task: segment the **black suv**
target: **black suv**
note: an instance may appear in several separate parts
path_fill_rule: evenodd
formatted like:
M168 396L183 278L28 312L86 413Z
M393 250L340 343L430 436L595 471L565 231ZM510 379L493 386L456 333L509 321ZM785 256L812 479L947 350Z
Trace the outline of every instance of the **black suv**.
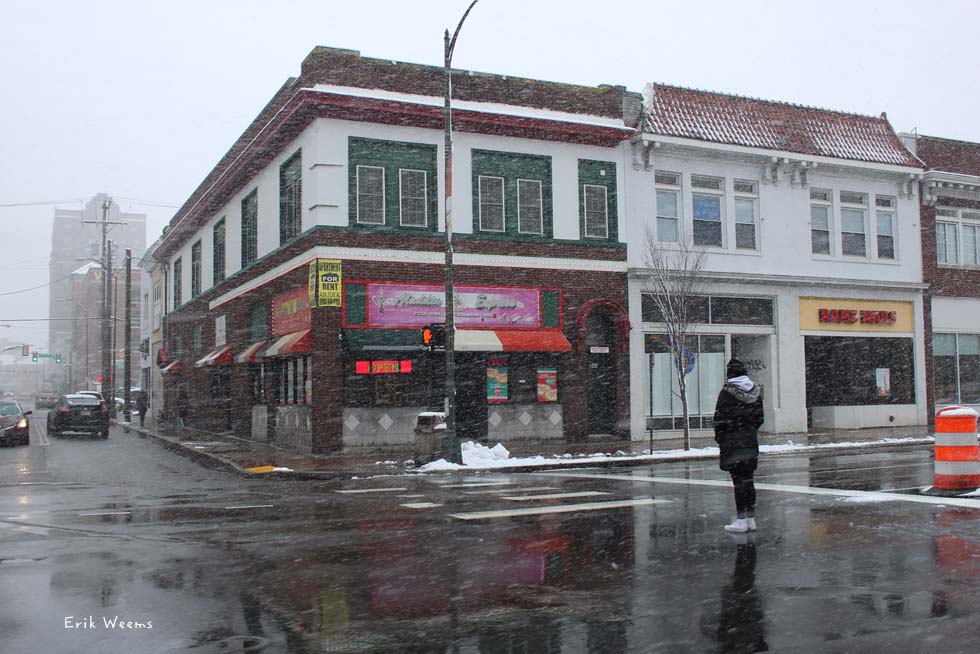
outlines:
M47 432L51 437L59 436L66 432L77 432L95 434L104 439L108 439L109 427L109 413L105 403L97 397L87 394L70 394L61 397L53 409L47 415Z

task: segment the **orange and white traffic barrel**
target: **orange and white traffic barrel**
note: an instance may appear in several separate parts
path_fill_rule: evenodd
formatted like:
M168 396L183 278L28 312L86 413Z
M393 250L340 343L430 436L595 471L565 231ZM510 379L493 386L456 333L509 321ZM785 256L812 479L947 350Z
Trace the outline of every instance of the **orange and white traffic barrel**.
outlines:
M970 408L957 406L951 406L938 410L936 416L934 489L939 490L970 490L980 488L980 449L978 449L978 438L977 427L978 413Z

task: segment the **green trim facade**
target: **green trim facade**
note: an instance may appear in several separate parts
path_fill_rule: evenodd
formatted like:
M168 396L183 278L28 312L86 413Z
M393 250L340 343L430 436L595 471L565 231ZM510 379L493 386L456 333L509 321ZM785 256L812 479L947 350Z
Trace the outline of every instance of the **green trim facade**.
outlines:
M348 149L349 227L370 230L395 230L410 233L434 233L438 226L438 196L437 145L349 137ZM383 170L383 223L358 223L358 167L379 168ZM402 225L401 215L402 204L400 170L424 171L425 175L425 207L426 225Z
M553 240L552 162L550 156L534 155L473 149L472 153L473 235L492 236L500 238L535 240ZM542 234L520 233L518 225L518 180L527 180L541 182ZM503 180L503 201L504 227L503 231L489 231L481 229L480 218L481 209L480 184L480 177L499 178Z

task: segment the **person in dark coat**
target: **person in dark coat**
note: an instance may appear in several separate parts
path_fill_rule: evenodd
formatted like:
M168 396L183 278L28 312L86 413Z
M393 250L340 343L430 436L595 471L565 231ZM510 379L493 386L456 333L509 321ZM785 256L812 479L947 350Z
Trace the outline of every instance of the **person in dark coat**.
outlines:
M177 400L177 411L178 427L180 431L184 430L189 411L189 400L186 389L181 388Z
M148 403L146 393L145 391L140 391L138 395L136 405L140 420L140 426L143 427L145 422L145 418L148 408Z
M716 440L720 449L719 467L730 474L733 482L737 516L731 524L725 526L725 531L736 532L754 531L756 527L755 518L755 504L756 496L753 477L757 467L759 451L758 440L758 430L765 420L761 390L748 376L746 366L735 357L728 362L726 373L727 380L719 394L713 420Z

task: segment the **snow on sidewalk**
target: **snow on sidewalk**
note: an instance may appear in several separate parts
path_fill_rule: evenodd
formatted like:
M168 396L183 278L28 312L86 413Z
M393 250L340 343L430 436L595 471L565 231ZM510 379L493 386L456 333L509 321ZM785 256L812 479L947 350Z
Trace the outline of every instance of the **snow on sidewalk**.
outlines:
M717 447L657 451L638 455L630 455L620 452L614 454L596 453L577 457L570 454L546 456L539 455L512 458L508 450L500 443L491 448L471 441L462 442L462 464L455 464L442 459L426 464L417 469L423 472L466 470L488 470L498 468L529 467L553 467L571 464L586 464L601 461L663 461L684 459L717 457L719 452ZM813 444L795 444L791 442L785 444L760 446L761 453L773 453L804 452L813 450L855 448L886 444L923 444L935 442L932 437L910 438L885 438L868 441Z

